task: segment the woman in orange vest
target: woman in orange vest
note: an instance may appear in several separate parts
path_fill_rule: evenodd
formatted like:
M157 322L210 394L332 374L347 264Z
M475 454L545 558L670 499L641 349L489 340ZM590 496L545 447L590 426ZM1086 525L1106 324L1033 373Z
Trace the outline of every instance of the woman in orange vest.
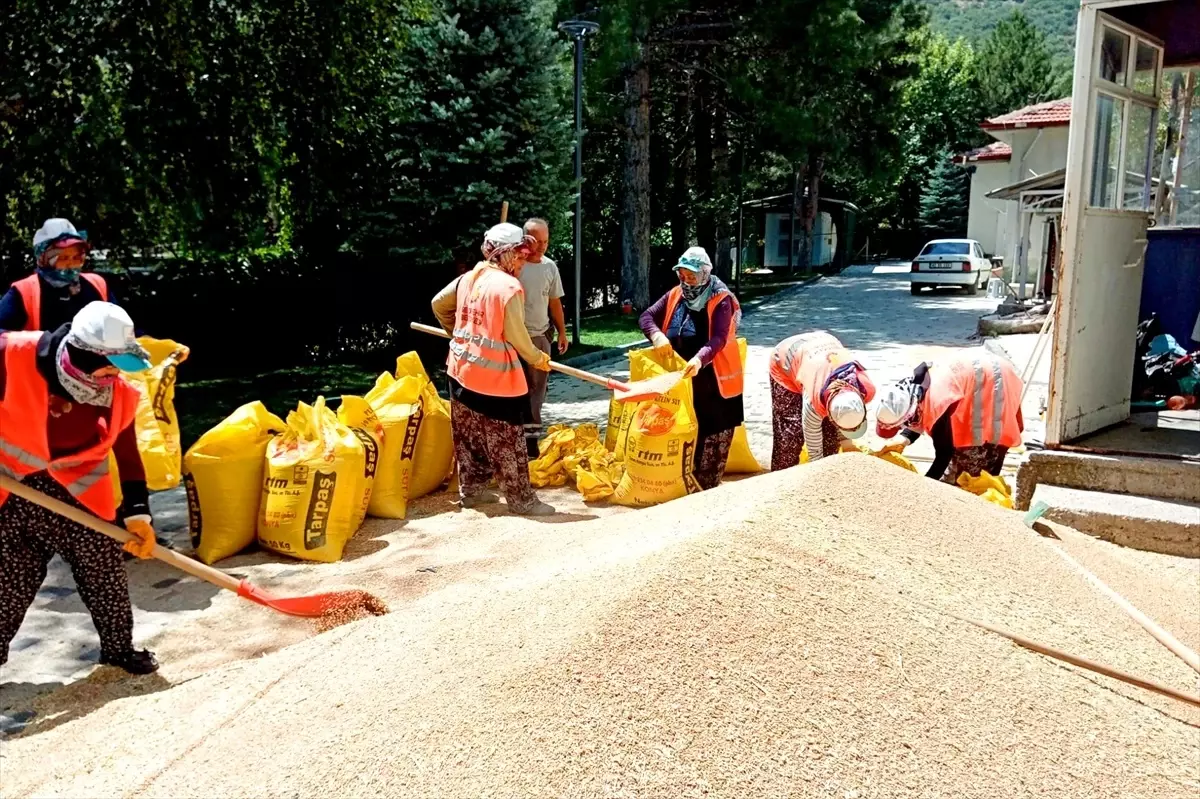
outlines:
M687 361L685 376L692 378L694 406L699 429L694 466L695 477L702 488L711 489L719 484L724 472L735 429L744 422L743 398L743 369L736 337L741 315L740 304L725 284L712 273L712 262L702 247L690 247L674 268L680 282L640 315L640 328L657 352L666 353L673 351Z
M11 288L0 299L0 331L57 330L62 324L68 324L83 307L94 301L116 302L103 278L99 274L82 272L90 247L85 233L78 231L67 219L50 219L34 234L33 247L37 269L34 274L13 283Z
M106 521L119 518L135 538L124 549L142 558L149 557L155 544L144 477L133 424L139 391L119 376L119 371L142 371L151 365L135 339L132 321L122 309L109 303L93 302L81 310L71 323L51 332L9 332L0 336L0 471L49 496L87 510ZM0 665L7 660L8 647L46 576L48 563L56 553L69 564L81 597L100 635L100 661L141 675L158 669L153 654L132 648L133 620L121 543L23 499L0 491ZM117 509L109 469L109 452L114 453L122 479L123 505Z
M527 257L535 250L536 242L516 225L502 223L488 230L482 248L484 259L471 271L454 280L435 296L431 305L440 324L451 336L447 368L451 399L452 425L461 505L468 508L498 501L496 495L486 489L494 476L512 513L525 515L551 515L555 508L539 501L530 482L524 428L529 406L528 388L520 359L540 370L549 371L550 356L534 345L524 324L524 293L519 277Z
M866 406L874 397L875 389L864 368L834 336L824 330L789 337L776 346L770 362L773 431L772 472L798 465L802 447L807 449L808 460L812 462L841 451L845 442L861 437L866 431Z
M1024 385L1011 362L982 348L974 348L933 364L923 363L915 369L913 376L885 389L877 412L877 434L886 440L902 433L902 440L883 448L888 451L901 451L924 434L932 436L936 458L927 473L928 477L956 484L960 474L966 473L977 478L982 470L999 476L1008 450L1022 443L1023 419L1020 403Z

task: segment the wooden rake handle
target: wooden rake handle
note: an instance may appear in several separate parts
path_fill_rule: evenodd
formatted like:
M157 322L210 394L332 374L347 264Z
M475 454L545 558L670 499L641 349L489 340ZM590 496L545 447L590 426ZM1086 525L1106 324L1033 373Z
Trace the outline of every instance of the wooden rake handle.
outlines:
M550 369L565 375L601 386L611 390L628 390L628 385L619 381L559 363L551 360ZM409 326L414 330L426 333L446 339L451 339L450 335L440 328L412 321Z
M104 521L88 512L46 495L5 475L0 474L0 488L14 495L69 519L83 526L123 543L135 540L135 536L118 526ZM202 580L238 594L241 581L223 572L156 544L152 553L152 557Z

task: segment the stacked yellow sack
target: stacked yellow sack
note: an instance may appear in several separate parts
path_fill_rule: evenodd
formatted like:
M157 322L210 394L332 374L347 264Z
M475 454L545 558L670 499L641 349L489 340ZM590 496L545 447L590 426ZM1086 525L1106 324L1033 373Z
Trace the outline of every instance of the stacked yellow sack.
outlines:
M453 454L449 403L438 395L416 352L410 352L397 358L396 376L382 373L365 397L383 426L383 445L368 512L373 517L398 519L406 517L408 502L434 491L444 483L451 471Z
M261 402L253 402L241 407L198 439L183 458L184 476L189 512L189 524L193 546L199 559L210 564L235 554L254 542L263 483L266 448L273 435L284 430L285 423L266 409Z
M1013 509L1012 492L1006 481L1000 476L993 476L984 469L977 478L965 472L960 474L957 479L957 485L989 502L1008 509Z
M369 506L366 453L361 439L329 409L321 396L313 407L302 403L288 417L285 431L271 440L266 449L266 472L258 520L258 541L264 547L305 560L332 562L341 558L345 545L356 531L363 508Z
M683 381L669 392L652 400L639 403L630 423L623 453L618 452L625 464L625 471L613 495L613 501L620 505L646 507L681 497L702 490L693 474L697 429L693 407L690 381ZM665 371L661 366L654 364L646 369Z
M552 426L539 444L539 457L530 463L530 480L535 487L561 486L572 480L586 502L599 501L612 495L625 469L613 453L609 451L599 439L599 429L593 424L583 424L573 429L563 425Z
M361 503L355 510L352 522L352 528L355 532L362 524L367 516L384 438L384 429L370 404L364 398L355 396L343 396L337 415L337 420L347 427L358 438L363 450L364 458L363 472L358 477L358 484L354 491L354 496L361 497Z
M181 446L179 422L174 406L177 366L185 361L190 353L188 348L173 341L142 337L137 341L149 353L152 367L144 372L124 374L125 378L138 389L140 396L135 419L135 428L146 476L147 488L152 491L168 490L178 486L181 478Z

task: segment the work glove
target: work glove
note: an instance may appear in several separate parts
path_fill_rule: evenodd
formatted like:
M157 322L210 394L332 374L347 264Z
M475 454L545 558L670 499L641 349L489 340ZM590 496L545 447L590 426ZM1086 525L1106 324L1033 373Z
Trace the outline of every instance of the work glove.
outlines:
M125 543L123 549L136 557L144 559L151 558L156 543L155 532L152 526L150 516L142 515L127 517L124 523L127 531L133 535L134 539Z
M674 351L669 339L661 331L657 331L651 335L650 342L656 354L663 356L673 353Z
M693 377L699 372L702 367L702 363L698 355L697 356L688 361L683 371L683 378L686 379Z
M536 369L542 371L549 372L550 370L551 359L549 354L542 352L537 362L530 364Z

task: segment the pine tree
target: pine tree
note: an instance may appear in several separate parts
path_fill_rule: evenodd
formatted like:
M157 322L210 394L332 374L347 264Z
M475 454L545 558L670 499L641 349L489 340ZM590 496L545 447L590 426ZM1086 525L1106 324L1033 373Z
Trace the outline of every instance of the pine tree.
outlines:
M920 225L928 238L961 237L966 235L967 227L970 180L967 170L953 163L948 152L944 152L933 170L920 203Z
M1057 81L1051 54L1044 34L1034 26L1020 10L1016 10L1010 16L999 23L981 47L976 62L985 115L989 117L1005 113L1028 105L1053 99Z
M420 262L449 264L455 251L477 254L485 230L498 222L501 201L510 202L510 221L519 223L528 215L549 219L553 233L567 234L566 209L571 197L569 165L573 144L567 40L553 28L554 3L543 0L445 0L427 22L413 29L404 58L404 74L396 82L406 85L409 106L396 111L390 173L379 177L389 183L390 199L361 237L359 247L414 253Z

